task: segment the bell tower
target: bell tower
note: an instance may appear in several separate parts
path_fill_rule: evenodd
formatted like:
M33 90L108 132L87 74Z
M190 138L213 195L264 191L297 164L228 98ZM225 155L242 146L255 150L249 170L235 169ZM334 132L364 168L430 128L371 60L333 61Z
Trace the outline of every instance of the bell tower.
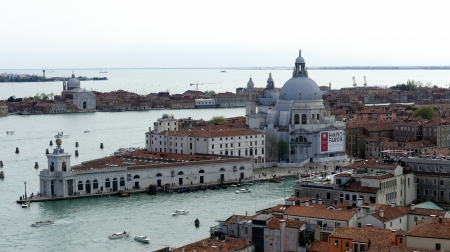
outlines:
M252 80L252 78L250 78L247 84L247 88L245 90L246 110L246 123L248 126L249 122L249 116L252 114L257 113L256 108L257 107L256 100L256 92L254 89L254 84Z

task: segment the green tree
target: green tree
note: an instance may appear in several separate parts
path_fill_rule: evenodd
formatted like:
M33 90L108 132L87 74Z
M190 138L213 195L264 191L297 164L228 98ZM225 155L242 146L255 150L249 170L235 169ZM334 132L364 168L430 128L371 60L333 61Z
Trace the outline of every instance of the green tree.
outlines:
M278 157L280 161L287 153L288 151L288 145L285 141L281 140L279 140L278 143Z
M208 90L203 93L206 95L210 95L211 96L216 95L215 91L211 90Z
M226 119L222 116L217 116L213 117L210 121L211 124L218 125L220 123L224 122L225 120Z
M412 117L419 117L419 116L425 119L426 119L430 120L434 118L434 112L433 108L429 107L423 107L418 109L413 112Z
M267 156L268 161L273 161L277 156L278 147L277 143L277 139L275 135L270 133L269 133L267 134L266 135L265 142L265 146L267 154L268 158Z

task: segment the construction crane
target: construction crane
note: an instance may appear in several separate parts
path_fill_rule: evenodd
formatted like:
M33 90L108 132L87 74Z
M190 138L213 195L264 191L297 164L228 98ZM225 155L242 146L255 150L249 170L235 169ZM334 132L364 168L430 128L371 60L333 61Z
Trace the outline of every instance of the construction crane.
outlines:
M357 85L354 75L353 77L353 87L356 87Z
M196 82L198 83L190 83L190 86L194 86L195 84L196 88L197 98L198 100L198 85L213 84L220 84L220 82L212 83L200 83Z

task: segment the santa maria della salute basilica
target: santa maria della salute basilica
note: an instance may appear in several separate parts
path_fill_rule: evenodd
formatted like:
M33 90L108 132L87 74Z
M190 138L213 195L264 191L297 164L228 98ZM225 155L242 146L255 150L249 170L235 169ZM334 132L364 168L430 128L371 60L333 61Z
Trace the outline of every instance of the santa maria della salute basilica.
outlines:
M251 77L245 90L246 104L246 122L249 128L263 131L266 135L266 150L277 149L274 145L278 145L280 140L287 144L287 149L283 158L289 167L304 166L311 162L318 163L326 162L330 166L337 166L347 162L347 156L345 152L345 122L337 121L323 105L322 93L315 81L309 78L305 61L300 52L295 62L291 79L287 80L279 92L275 87L274 79L270 73L266 87L263 91L259 92L254 89L254 84ZM268 157L275 161L275 157Z

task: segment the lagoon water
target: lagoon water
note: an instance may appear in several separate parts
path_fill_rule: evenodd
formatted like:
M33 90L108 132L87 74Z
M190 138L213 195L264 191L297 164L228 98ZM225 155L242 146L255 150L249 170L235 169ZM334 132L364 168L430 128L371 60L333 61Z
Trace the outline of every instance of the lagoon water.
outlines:
M234 92L239 87L246 87L249 78L252 77L256 87L265 87L270 71L275 82L275 87L281 88L284 83L292 76L292 70L268 69L227 69L225 73L221 73L219 69L105 69L109 73L99 73L100 69L75 69L75 76L98 77L108 77L107 81L81 81L81 87L90 90L106 92L120 89L141 94L147 94L153 92L168 91L172 93L182 93L189 89L196 89L189 83L215 83L199 85L199 91L214 90L217 92ZM450 70L308 70L309 76L320 86L332 84L333 90L352 86L352 79L354 75L358 86L362 86L366 75L368 86L391 86L401 83L405 83L409 79L419 80L425 83L429 82L440 87L450 87ZM37 93L50 93L59 94L62 90L62 81L58 82L0 83L0 100L5 99L13 95L17 97L24 97L33 96ZM71 77L72 70L46 69L46 77ZM42 75L42 70L27 69L23 70L10 70L0 69L0 73L9 73Z
M244 108L227 109L177 110L167 111L159 110L135 112L85 113L74 114L14 116L0 117L0 159L5 164L0 170L5 172L5 179L0 180L0 226L4 231L0 241L0 251L16 251L20 250L33 251L140 251L149 246L134 241L132 237L118 240L108 240L108 235L116 232L131 231L131 235L147 235L151 240L151 244L165 244L173 246L180 246L207 237L209 233L209 227L216 224L215 220L227 218L233 214L252 214L257 210L281 203L284 197L292 194L292 181L279 184L252 185L253 193L236 195L233 188L182 194L153 195L135 194L128 198L109 197L48 202L32 203L30 209L23 209L14 201L25 193L24 181L28 195L39 190L38 171L47 167L45 151L54 147L49 146L50 139L55 141L54 136L60 130L71 137L62 139L62 147L71 155L78 149L80 156L71 158L72 164L109 155L121 147L144 147L145 133L150 125L163 113L170 113L178 117L190 117L209 119L217 114L229 117L245 114ZM53 219L57 222L52 226L30 227L31 221ZM190 209L189 215L172 217L171 213L178 209ZM197 217L202 221L199 229L194 227L194 221ZM16 130L16 135L5 135L6 130ZM34 169L35 162L39 163L40 169ZM15 147L19 147L20 153L15 155ZM104 143L104 149L100 149L100 143ZM79 147L75 148L75 142L79 142Z
M217 115L228 117L245 115L245 108L229 109L175 110L159 110L132 112L82 113L74 114L14 116L0 117L0 159L4 164L5 180L0 180L0 226L4 231L0 239L0 251L15 251L19 250L36 251L137 251L144 250L148 245L133 241L132 237L113 241L108 239L108 235L116 232L131 231L131 235L148 235L152 244L166 244L172 246L180 246L207 237L210 226L215 225L217 220L226 218L234 214L252 214L257 210L283 202L284 197L292 194L292 181L275 184L253 185L253 193L235 195L233 188L184 194L153 195L139 194L127 198L109 197L52 202L32 203L31 209L23 209L14 201L25 193L24 182L27 183L27 194L38 191L38 171L48 166L44 150L53 148L48 144L60 130L71 137L63 139L62 147L70 154L79 151L80 157L72 157L72 164L109 155L121 147L144 147L145 132L162 113L174 114L176 118L190 117L207 120ZM143 94L168 90L172 93L181 93L188 89L196 89L188 83L221 83L200 85L199 90L209 90L234 92L236 87L245 87L249 77L253 78L256 87L264 87L270 71L273 75L276 87L281 87L291 76L291 70L249 70L227 69L227 73L220 73L218 69L108 69L108 74L100 74L98 69L75 69L76 76L100 77L107 76L109 81L91 81L81 82L82 87L90 90L109 91L121 89ZM450 72L445 70L310 70L308 75L320 85L328 85L331 81L333 89L349 86L354 75L361 86L366 75L369 85L390 86L413 79L444 87L450 83ZM29 83L0 83L0 99L5 99L12 95L19 97L33 96L37 93L61 93L62 82ZM34 228L30 226L31 221L55 219L56 225ZM47 76L70 76L71 70L56 69L52 72L47 69ZM0 72L32 74L41 74L43 70L0 70ZM169 215L176 209L190 209L189 215L174 217ZM193 224L197 217L202 224L197 230ZM5 135L6 130L16 130L16 135ZM39 163L40 169L34 169L35 162ZM19 155L14 153L16 146L20 151ZM101 142L105 148L99 149ZM76 141L80 147L75 148Z

